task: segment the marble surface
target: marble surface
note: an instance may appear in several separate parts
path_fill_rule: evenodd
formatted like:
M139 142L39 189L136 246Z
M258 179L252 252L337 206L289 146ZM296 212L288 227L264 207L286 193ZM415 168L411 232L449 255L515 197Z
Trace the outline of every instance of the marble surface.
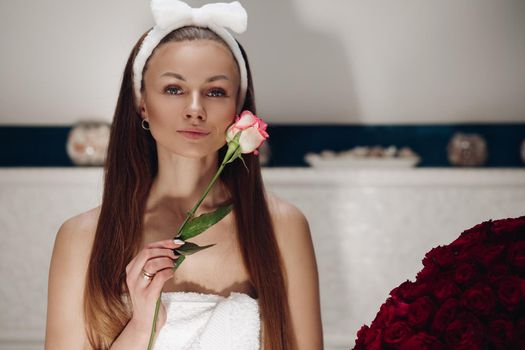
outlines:
M347 349L354 344L356 332L363 323L370 323L390 290L407 279L413 279L422 266L421 260L425 252L437 245L450 243L462 231L484 220L519 216L525 214L525 169L428 169L364 170L332 170L326 171L303 168L270 168L262 170L267 190L293 203L305 213L311 228L319 271L325 350ZM102 182L102 168L2 168L0 175L0 279L0 349L42 349L45 328L48 269L55 233L67 218L99 205Z

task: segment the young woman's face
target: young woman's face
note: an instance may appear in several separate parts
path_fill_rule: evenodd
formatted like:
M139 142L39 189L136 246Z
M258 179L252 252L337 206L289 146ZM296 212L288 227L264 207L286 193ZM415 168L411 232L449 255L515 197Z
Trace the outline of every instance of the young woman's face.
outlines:
M143 77L145 90L142 95L141 106L142 117L148 118L150 131L156 142L158 148L163 148L169 152L192 158L206 156L214 153L225 144L225 133L227 128L234 120L240 80L236 62L230 50L223 44L210 40L193 40L195 41L171 42L160 46L151 57Z

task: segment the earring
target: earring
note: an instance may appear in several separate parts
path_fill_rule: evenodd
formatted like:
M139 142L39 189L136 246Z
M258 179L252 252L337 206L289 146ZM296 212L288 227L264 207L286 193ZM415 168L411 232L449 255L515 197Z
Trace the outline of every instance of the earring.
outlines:
M142 128L145 130L150 130L149 123L149 121L145 119L143 119L141 123ZM146 123L148 124L145 124Z

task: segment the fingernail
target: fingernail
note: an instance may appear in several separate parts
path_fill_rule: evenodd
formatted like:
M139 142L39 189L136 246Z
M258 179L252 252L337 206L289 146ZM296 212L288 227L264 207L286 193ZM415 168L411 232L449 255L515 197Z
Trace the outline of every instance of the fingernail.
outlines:
M182 245L186 243L182 240L178 239L174 239L173 242L176 244Z

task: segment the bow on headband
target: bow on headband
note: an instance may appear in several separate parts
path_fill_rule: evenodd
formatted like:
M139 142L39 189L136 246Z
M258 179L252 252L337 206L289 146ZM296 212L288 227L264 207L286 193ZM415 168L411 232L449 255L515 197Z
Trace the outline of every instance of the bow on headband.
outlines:
M153 0L151 3L151 9L157 26L164 29L189 25L193 25L205 27L212 23L218 26L228 28L237 33L241 33L245 31L247 26L247 14L245 10L239 2L207 4L199 8L193 8L181 1L177 0Z

